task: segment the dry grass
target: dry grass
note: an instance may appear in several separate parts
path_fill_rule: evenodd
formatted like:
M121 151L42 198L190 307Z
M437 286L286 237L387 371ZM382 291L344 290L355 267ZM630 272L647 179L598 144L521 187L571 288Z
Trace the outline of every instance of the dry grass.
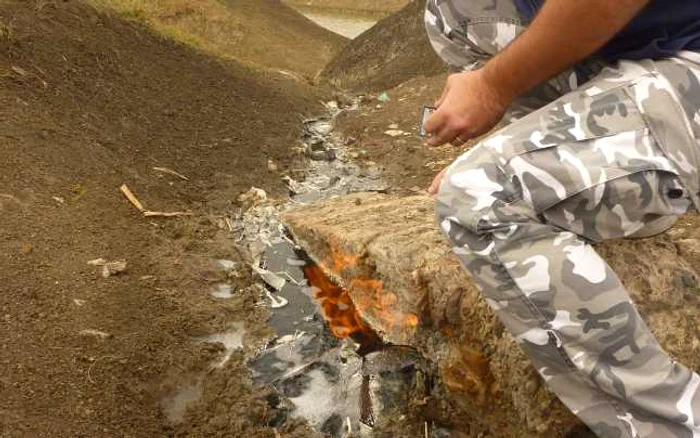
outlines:
M98 9L114 11L123 18L146 24L160 34L221 57L237 59L254 65L291 71L310 77L323 67L345 42L342 38L321 29L278 0L214 0L86 0Z
M158 33L170 38L218 55L235 57L235 51L230 50L241 37L241 32L239 20L230 9L217 0L87 0L97 8L115 11L125 18L148 25Z

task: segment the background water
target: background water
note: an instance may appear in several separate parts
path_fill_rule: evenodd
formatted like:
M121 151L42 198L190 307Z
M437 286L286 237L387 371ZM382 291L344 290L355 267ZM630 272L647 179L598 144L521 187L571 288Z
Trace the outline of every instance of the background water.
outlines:
M348 38L353 39L374 25L378 21L375 18L361 17L343 14L330 10L328 12L317 9L312 10L304 8L297 8L303 15L325 28Z

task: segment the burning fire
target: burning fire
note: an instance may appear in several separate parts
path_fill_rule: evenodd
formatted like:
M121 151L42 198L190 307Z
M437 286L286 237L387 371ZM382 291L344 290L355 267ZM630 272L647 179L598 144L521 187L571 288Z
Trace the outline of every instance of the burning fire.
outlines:
M327 277L320 266L316 265L307 265L305 268L305 273L314 291L314 297L321 305L323 316L329 324L331 330L336 337L343 339L359 333L368 333L372 332L371 328L362 320L353 303L348 292L335 284Z
M417 326L419 321L415 314L405 314L397 310L398 298L393 292L385 291L381 281L370 279L356 278L348 282L348 291L338 286L331 281L320 266L314 265L307 265L304 270L314 291L314 296L320 303L324 317L328 323L334 335L339 338L365 339L378 337L360 315L364 314L377 322L381 329L389 331L399 328L412 328ZM331 253L328 262L323 265L330 271L340 275L344 270L356 266L360 257L356 255L349 255L337 249L339 245L331 245ZM355 303L351 298L350 291L356 299Z

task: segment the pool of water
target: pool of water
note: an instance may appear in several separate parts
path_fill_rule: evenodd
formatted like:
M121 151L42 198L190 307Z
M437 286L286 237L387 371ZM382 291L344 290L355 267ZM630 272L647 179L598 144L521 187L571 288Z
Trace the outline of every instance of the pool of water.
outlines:
M372 18L359 16L343 15L334 11L325 11L317 9L297 8L301 13L322 27L351 39L355 38L365 31L373 26L379 20Z

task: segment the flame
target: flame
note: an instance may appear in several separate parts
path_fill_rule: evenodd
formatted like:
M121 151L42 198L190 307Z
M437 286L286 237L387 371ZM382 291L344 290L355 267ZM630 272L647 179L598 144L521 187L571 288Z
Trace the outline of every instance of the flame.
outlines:
M334 335L339 338L362 336L377 336L367 323L362 319L361 315L365 315L368 319L374 322L384 331L391 331L395 329L415 328L419 322L418 316L412 313L401 313L398 308L398 297L392 292L385 290L382 282L375 279L355 278L348 282L347 290L334 284L325 274L322 267L314 265L305 268L307 278L314 289L314 296L320 303L324 318L328 323ZM340 250L336 242L331 242L329 259L321 265L327 270L341 276L347 269L356 267L360 259L359 255L348 254ZM355 297L354 303L351 297Z
M358 335L369 335L374 333L370 327L363 321L352 300L347 291L333 283L325 274L320 266L314 265L308 265L304 268L306 276L313 288L314 297L320 304L324 318L329 324L330 329L335 336L341 339Z

